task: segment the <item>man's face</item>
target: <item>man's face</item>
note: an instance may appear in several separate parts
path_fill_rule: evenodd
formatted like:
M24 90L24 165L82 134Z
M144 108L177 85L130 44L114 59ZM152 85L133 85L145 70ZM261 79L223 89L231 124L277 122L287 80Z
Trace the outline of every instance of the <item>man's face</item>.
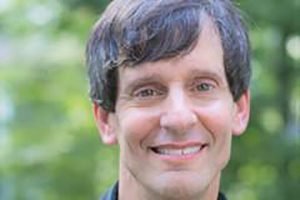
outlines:
M248 92L244 94L239 101L234 102L226 79L223 62L223 54L220 39L213 26L207 22L203 29L196 47L188 55L144 64L131 68L119 68L119 88L115 113L110 113L108 122L109 130L107 134L115 135L120 147L120 161L121 173L125 173L127 182L131 182L147 195L177 196L191 197L199 195L207 190L218 189L220 173L229 160L232 134L239 134L245 129L248 119L249 109Z

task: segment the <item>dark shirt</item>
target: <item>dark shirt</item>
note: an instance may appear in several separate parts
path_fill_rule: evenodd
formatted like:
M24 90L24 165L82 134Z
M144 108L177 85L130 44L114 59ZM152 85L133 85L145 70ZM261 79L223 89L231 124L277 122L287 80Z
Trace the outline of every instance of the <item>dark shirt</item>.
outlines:
M100 199L101 200L118 200L118 183L117 183L107 191ZM218 200L227 200L225 196L221 193L219 193Z

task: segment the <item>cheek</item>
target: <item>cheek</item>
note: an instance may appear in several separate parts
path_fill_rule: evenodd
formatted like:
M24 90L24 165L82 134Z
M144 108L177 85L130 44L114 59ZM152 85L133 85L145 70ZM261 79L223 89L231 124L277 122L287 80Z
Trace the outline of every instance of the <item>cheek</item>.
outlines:
M233 120L233 113L232 104L227 103L222 101L218 101L208 106L199 108L197 112L200 119L199 120L202 124L209 132L214 139L230 134L231 136L231 132Z
M155 120L153 115L147 113L140 109L128 109L124 112L119 113L118 118L118 128L117 132L118 136L120 151L120 157L121 161L126 168L128 168L130 172L136 174L133 176L140 176L140 172L141 174L145 168L145 164L147 156L147 149L153 130L155 127ZM150 166L150 163L148 163L147 166Z
M211 153L214 155L210 157L213 158L212 162L213 166L216 166L221 169L226 165L229 159L230 155L231 141L232 133L232 129L233 115L232 108L230 104L226 104L223 102L219 102L211 106L208 106L203 109L199 110L200 114L199 115L201 119L200 120L202 124L206 130L209 136L211 145Z
M151 133L155 128L157 123L157 119L155 111L150 111L139 108L140 109L129 109L125 110L119 114L118 119L118 129L117 131L118 137L120 144L125 142L128 145L133 146L136 148L138 146L142 147L147 137L150 137Z

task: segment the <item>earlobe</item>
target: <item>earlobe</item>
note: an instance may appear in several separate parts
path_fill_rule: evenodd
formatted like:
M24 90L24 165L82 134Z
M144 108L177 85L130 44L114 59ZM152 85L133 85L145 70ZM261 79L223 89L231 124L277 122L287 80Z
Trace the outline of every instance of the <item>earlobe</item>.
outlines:
M93 104L94 116L98 130L98 131L103 142L104 143L110 145L116 144L117 143L117 139L116 135L114 131L113 123L110 115L112 115L112 113L110 113L105 110L101 107L95 103Z
M235 113L232 133L237 136L240 135L246 130L248 123L250 115L250 91L248 90L244 92L240 98L235 104L236 104L236 108Z

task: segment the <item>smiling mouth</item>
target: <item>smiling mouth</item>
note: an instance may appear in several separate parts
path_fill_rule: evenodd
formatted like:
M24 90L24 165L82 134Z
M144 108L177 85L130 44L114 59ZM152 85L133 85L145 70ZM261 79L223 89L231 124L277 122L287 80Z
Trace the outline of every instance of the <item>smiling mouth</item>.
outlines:
M155 153L160 155L175 156L180 156L193 155L198 153L202 150L208 145L206 144L202 144L204 145L199 145L183 147L170 147L166 146L156 147L152 147L151 150Z

